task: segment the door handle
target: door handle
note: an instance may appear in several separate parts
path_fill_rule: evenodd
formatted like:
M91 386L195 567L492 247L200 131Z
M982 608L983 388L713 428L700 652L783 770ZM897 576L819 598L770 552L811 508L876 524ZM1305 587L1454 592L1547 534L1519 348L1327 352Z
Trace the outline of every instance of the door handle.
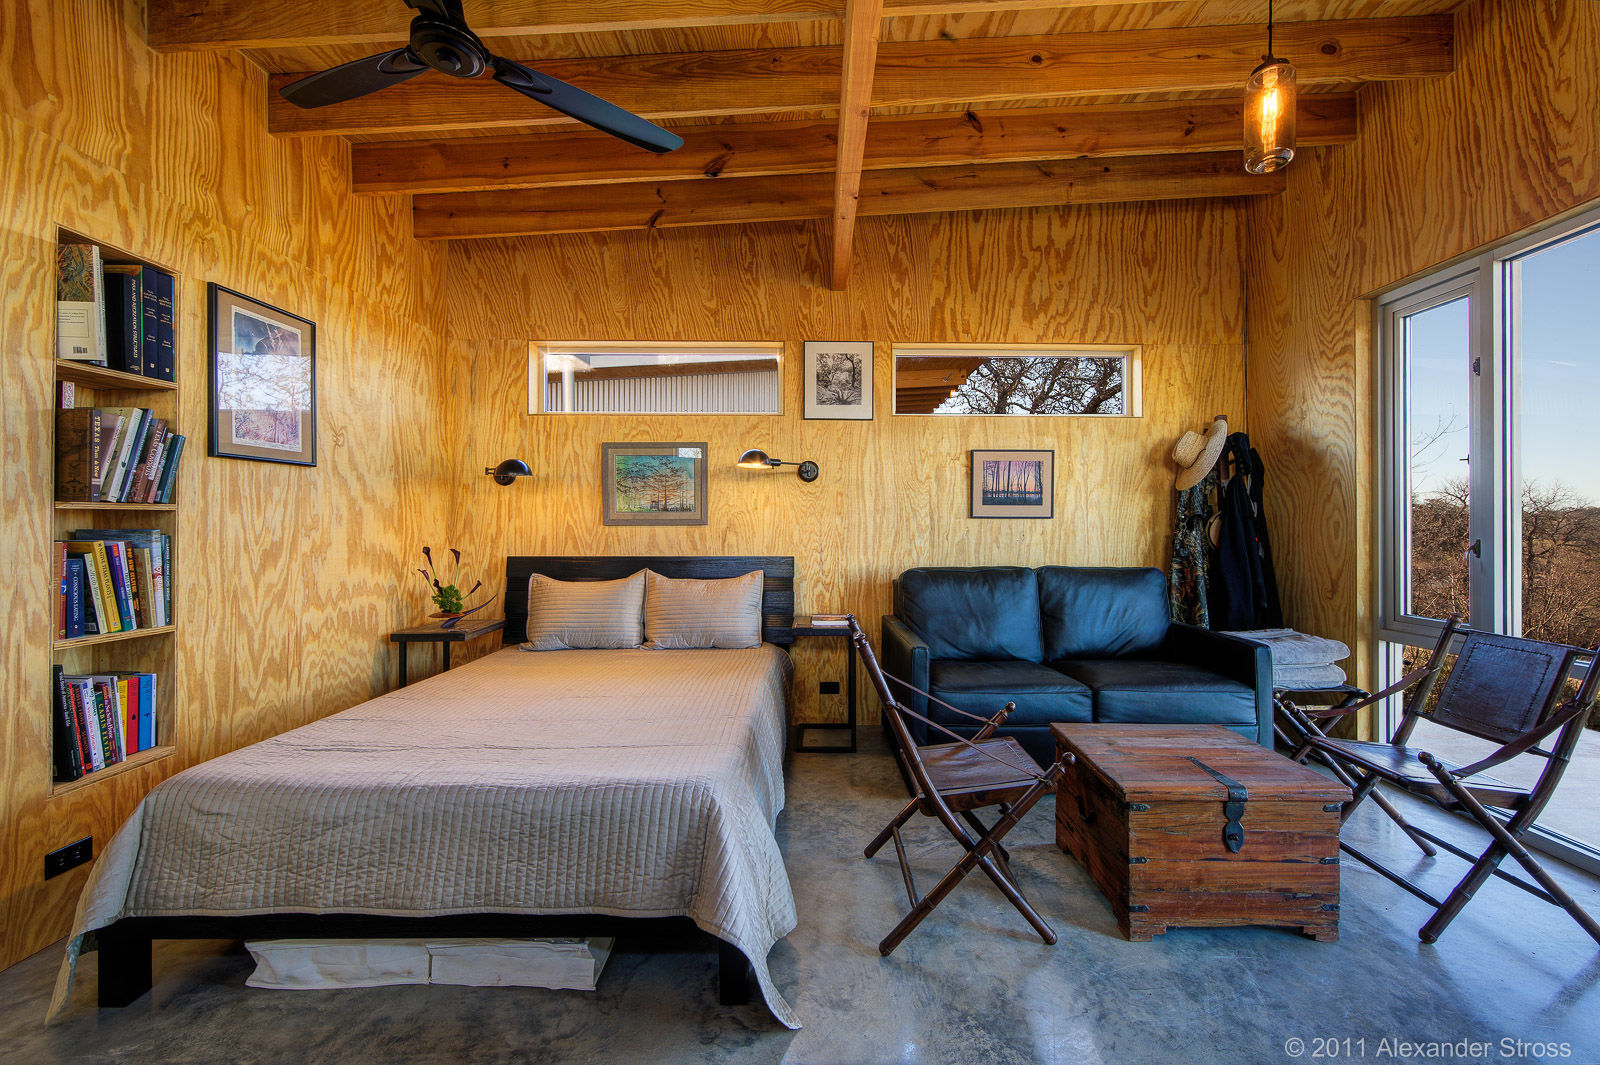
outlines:
M1470 565L1467 557L1477 558L1481 559L1481 539L1474 539L1463 553L1463 563Z

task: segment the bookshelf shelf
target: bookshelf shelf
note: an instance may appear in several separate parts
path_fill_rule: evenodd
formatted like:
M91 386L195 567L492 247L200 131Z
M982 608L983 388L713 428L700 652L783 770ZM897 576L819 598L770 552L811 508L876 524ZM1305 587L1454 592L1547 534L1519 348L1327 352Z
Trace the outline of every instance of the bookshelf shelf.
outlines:
M56 376L58 381L70 381L87 387L134 391L177 391L178 383L164 381L94 365L61 359L56 359Z
M157 761L176 753L176 748L172 746L158 746L128 756L125 760L117 764L89 773L75 781L54 784L51 791L52 797L79 790L99 781Z
M176 631L174 624L156 627L142 628L129 631L56 640L53 644L53 650L59 652L123 641L170 634Z
M154 504L146 503L67 502L58 501L54 504L56 511L127 511L170 512L178 510L176 503Z

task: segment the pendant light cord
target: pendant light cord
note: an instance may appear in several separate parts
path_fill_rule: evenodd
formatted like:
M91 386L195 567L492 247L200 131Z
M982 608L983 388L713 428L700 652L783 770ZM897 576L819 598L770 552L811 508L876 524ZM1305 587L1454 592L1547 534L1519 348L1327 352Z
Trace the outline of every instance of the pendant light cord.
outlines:
M1267 28L1268 32L1267 42L1268 46L1268 57L1270 58L1274 55L1273 48L1273 0L1268 0L1268 24Z

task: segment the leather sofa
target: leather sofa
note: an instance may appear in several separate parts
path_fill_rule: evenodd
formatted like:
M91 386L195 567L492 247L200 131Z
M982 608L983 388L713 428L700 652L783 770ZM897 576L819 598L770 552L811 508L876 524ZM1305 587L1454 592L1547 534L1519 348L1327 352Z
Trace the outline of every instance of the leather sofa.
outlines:
M882 657L885 670L938 699L975 714L990 716L1008 701L1017 705L998 735L1014 737L1042 765L1055 757L1048 726L1054 722L1219 723L1270 747L1272 743L1271 652L1261 643L1170 621L1166 577L1160 570L1144 568L1083 568L1050 566L1033 569L1018 567L917 568L905 571L894 584L894 614L882 618ZM963 735L971 735L979 725L911 691L900 700L911 709ZM948 742L948 736L914 719L907 723L918 744Z

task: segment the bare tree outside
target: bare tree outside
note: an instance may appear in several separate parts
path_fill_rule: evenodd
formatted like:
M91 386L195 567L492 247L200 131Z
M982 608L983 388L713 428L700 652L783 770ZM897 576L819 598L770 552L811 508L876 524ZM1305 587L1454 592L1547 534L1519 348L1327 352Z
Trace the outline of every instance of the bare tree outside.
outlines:
M1003 414L1125 414L1125 378L1123 357L1073 356L1024 356L988 358L970 373L950 398L938 407L936 413Z

